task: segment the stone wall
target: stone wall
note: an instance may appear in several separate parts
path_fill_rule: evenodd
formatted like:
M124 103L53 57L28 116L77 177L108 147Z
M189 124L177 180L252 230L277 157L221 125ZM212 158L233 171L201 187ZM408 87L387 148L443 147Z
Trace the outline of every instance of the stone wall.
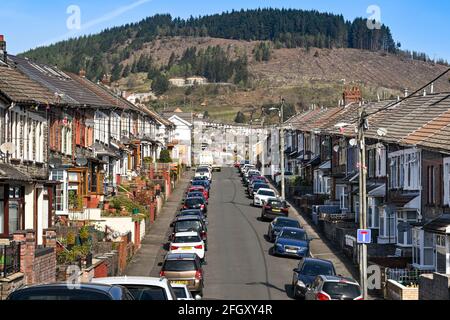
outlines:
M419 300L419 289L417 288L412 288L406 287L397 282L393 280L388 280L387 285L387 295L385 298L388 300Z
M420 276L419 283L419 300L450 300L450 275L435 273L433 274L424 274Z
M10 276L6 278L0 278L0 300L5 300L8 296L10 293L23 286L24 284L24 274L22 273L17 273L15 274Z

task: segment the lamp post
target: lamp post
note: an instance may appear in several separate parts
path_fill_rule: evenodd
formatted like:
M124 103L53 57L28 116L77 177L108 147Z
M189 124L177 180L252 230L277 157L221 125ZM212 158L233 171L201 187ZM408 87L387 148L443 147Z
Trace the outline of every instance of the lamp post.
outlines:
M281 182L281 195L282 199L285 199L285 174L284 161L285 163L284 148L285 144L284 129L283 125L284 121L284 108L285 102L284 98L281 98L281 106L278 108L271 108L270 111L275 110L279 111L280 125L280 160Z

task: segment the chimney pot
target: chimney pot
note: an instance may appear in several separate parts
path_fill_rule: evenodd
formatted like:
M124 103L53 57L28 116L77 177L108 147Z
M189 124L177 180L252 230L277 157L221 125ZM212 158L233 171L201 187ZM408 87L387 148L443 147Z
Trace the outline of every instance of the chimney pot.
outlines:
M86 71L83 69L82 68L79 72L79 76L84 78L86 75Z

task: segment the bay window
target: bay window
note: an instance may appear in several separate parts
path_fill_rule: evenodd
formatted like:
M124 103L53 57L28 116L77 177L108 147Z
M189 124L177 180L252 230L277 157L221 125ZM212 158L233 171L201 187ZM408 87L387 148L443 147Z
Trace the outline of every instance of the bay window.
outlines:
M415 149L409 149L396 152L389 154L390 164L390 169L389 184L391 189L418 190L420 190L421 182L420 169L421 157L421 153ZM382 168L380 168L380 174L382 174Z
M429 270L434 269L434 245L433 234L426 232L421 229L415 228L412 230L413 240L413 248L412 252L413 256L413 267L424 270Z
M382 244L389 243L395 243L396 235L395 213L390 210L387 210L384 206L379 212L379 232L378 243Z
M397 225L402 223L403 224L408 224L419 221L418 220L418 210L401 210L397 211ZM409 231L404 231L398 232L397 241L397 245L400 246L412 246L412 229L407 230Z
M379 215L380 210L379 206L381 205L382 199L380 198L369 197L368 200L368 227L371 229L378 229L380 224L380 213Z

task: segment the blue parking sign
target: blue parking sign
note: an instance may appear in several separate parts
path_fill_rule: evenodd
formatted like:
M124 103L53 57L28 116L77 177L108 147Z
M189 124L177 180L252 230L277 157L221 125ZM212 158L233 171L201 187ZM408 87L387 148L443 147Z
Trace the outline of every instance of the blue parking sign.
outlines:
M357 243L362 244L370 244L371 242L371 229L358 229L357 234Z

